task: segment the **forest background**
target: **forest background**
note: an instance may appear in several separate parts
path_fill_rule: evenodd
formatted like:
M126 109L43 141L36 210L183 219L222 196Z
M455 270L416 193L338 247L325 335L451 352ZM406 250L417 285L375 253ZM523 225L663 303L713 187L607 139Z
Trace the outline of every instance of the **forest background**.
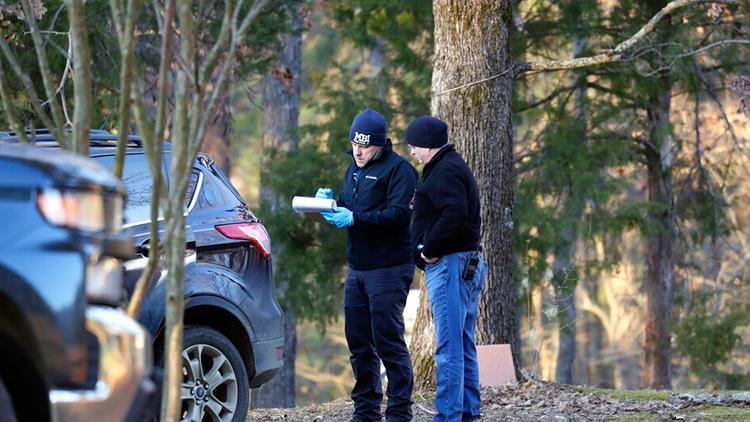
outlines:
M649 200L646 187L648 175L635 143L649 131L648 114L641 105L663 73L672 77L671 123L674 136L674 207L676 227L672 387L750 389L747 367L750 362L750 330L747 249L748 200L748 117L731 82L747 74L746 14L723 7L703 7L682 15L672 40L647 39L626 62L583 70L532 74L516 80L514 87L514 177L515 185L514 276L518 289L518 315L524 373L539 379L623 389L641 388L647 299L644 286L648 236L661 229L649 218L649 211L658 205ZM432 42L432 2L320 2L308 18L308 29L303 34L301 123L304 145L294 157L279 161L280 169L261 167L258 157L233 175L242 180L249 198L259 198L259 169L304 180L303 165L312 167L309 178L335 188L348 161L345 155L347 128L354 113L367 106L381 110L390 118L390 134L402 155L408 155L403 136L406 123L416 115L429 113ZM584 1L515 3L511 46L517 62L584 56L614 45L637 31L653 14L639 2ZM353 382L340 318L324 332L298 329L297 396L299 404L346 397ZM235 133L238 144L251 143L250 156L259 157L261 122L259 108L247 103L245 131ZM319 289L319 279L331 280L335 290L341 278L328 276L326 268L296 272L292 277L315 280L310 288ZM340 254L342 243L319 242L313 253ZM290 195L307 192L284 176L278 180ZM311 254L294 248L294 262L310 260ZM712 43L735 38L741 42ZM292 268L311 268L297 262ZM668 52L654 52L668 44ZM655 65L653 55L662 55Z
M623 60L601 66L552 72L519 72L513 83L513 278L517 291L517 325L523 374L545 380L626 389L650 385L643 380L650 348L668 349L668 387L749 389L750 381L750 269L747 263L750 219L749 114L743 98L750 93L747 14L745 6L702 4L670 16L670 24L645 37ZM274 2L251 32L252 48L233 75L201 149L213 155L272 233L277 288L294 334L286 353L295 371L277 380L297 391L283 405L321 402L348 395L352 380L341 321L342 281L345 273L344 232L295 215L289 208L292 195L312 195L318 186L338 187L347 164L348 127L355 113L368 106L388 117L390 136L401 155L408 155L403 135L407 122L431 111L433 52L433 1L333 1ZM512 58L517 63L587 56L611 48L638 31L667 2L590 0L514 1L509 33ZM671 240L669 251L671 290L666 308L669 345L656 345L648 338L649 270L663 236ZM93 127L116 130L117 53L95 55ZM59 25L57 2L31 2L46 10L39 16L43 27ZM88 31L93 46L106 53L114 41L101 26ZM298 122L279 124L280 110L297 101ZM0 19L5 32L19 25L5 1ZM107 2L88 1L87 16L108 16ZM654 101L666 98L666 123L657 128ZM654 158L662 165L658 182L664 196L653 196ZM67 61L58 53L51 66L61 75ZM260 391L255 406L267 400ZM670 140L654 146L653 138Z

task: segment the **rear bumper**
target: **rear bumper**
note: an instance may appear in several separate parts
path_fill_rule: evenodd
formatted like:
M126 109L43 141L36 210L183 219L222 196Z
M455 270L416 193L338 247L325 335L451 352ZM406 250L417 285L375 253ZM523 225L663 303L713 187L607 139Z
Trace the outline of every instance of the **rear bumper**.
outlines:
M86 325L88 330L95 335L99 344L99 358L98 377L95 388L88 390L68 390L58 389L50 391L49 396L53 420L59 421L90 420L140 420L155 390L154 384L149 378L152 368L151 344L150 337L141 326L120 309L97 306L89 306L86 311Z
M253 388L260 386L272 378L279 370L283 365L283 356L279 356L279 348L283 351L284 343L284 337L276 339L252 343L254 359L255 376L250 381L250 387Z

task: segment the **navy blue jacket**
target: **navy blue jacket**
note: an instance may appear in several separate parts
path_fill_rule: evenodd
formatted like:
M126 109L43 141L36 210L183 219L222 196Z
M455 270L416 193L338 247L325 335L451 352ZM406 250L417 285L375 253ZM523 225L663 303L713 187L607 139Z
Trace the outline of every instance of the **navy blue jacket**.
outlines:
M453 144L444 147L425 165L422 178L416 193L412 226L413 254L416 264L423 269L425 264L416 245L423 244L422 254L429 258L440 257L448 254L478 249L480 238L480 208L477 184L471 171L463 159L456 153Z
M416 187L418 174L408 161L394 152L389 141L384 147L381 156L367 163L361 170L353 161L346 172L337 205L345 207L353 212L354 225L348 228L347 255L350 266L358 271L393 266L412 262L409 226L411 215L411 203Z

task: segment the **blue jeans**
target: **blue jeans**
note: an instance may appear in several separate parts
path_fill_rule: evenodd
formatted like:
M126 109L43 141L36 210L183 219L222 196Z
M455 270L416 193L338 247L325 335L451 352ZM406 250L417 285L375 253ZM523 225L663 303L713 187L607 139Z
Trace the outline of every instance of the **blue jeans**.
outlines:
M437 385L435 403L438 413L432 421L470 421L480 417L480 393L478 364L475 343L475 330L477 319L479 296L483 288L487 267L481 255L475 274L470 281L462 278L463 269L470 252L460 252L444 256L434 264L428 264L425 270L427 292L431 303L436 337L436 365Z
M407 264L361 271L350 268L345 283L345 334L351 354L350 360L355 379L355 383L351 396L354 402L353 421L381 421L380 406L382 399L382 389L380 375L380 360L385 367L388 380L387 392L388 402L385 414L387 421L410 421L412 417L412 400L413 380L411 360L404 339L404 328L403 311L414 273L414 264Z

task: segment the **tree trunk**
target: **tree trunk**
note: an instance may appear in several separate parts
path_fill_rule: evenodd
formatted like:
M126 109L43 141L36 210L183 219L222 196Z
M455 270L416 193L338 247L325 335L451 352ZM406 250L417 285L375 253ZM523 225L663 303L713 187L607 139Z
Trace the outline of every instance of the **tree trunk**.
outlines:
M65 3L68 13L70 24L70 34L73 56L72 60L74 92L74 102L75 106L73 120L73 151L85 156L89 156L89 134L91 127L92 87L91 83L92 77L90 48L86 30L85 13L83 0L66 0Z
M574 366L574 384L591 384L590 379L590 370L591 354L589 350L590 345L589 322L590 315L584 312L576 320L576 340L578 353L576 355L576 360ZM578 283L576 290L576 301L583 290L587 288L585 283Z
M457 90L445 91L501 73L512 65L509 47L509 26L512 18L510 0L479 0L468 2L461 0L435 0L433 4L435 51L432 85L432 114L448 123L450 130L450 138L476 176L480 194L482 227L482 245L488 266L486 286L480 300L477 339L478 344L510 344L517 377L522 378L519 366L519 346L516 313L516 286L511 276L513 223L512 216L513 191L512 176L512 133L511 114L512 74L508 73L484 83L470 85ZM435 365L432 361L416 354L413 349L415 374L431 372L419 366L424 364ZM424 309L419 310L422 315L428 314ZM417 338L425 331L415 333ZM415 342L426 342L423 338ZM427 303L421 302L420 309Z
M672 168L675 154L670 119L671 93L672 82L669 75L657 76L657 89L653 90L648 98L647 114L651 126L649 136L651 148L646 150L648 200L656 206L649 214L649 221L654 227L646 241L646 260L647 266L645 284L647 303L644 351L644 385L650 388L671 388L671 339L672 303L674 274L673 241L675 233L675 221L672 188ZM660 54L665 55L671 28L669 22L664 22L655 42ZM657 10L664 4L653 5L649 6Z
M263 106L261 143L262 153L261 164L263 169L274 151L288 152L298 147L297 131L299 114L301 51L301 35L297 33L281 35L283 49L276 65L262 82L262 102ZM287 301L283 307L285 314L284 325L285 331L284 364L279 373L270 381L252 392L251 407L256 408L295 407L296 322L293 309ZM281 196L264 185L261 177L261 200L269 212L273 212L286 204ZM282 277L280 272L274 273L278 294L282 299L290 281ZM301 3L293 10L296 30L302 28ZM275 237L273 251L274 256L279 257L284 247L284 239ZM282 264L277 261L276 266Z
M671 170L673 157L671 129L669 123L671 96L671 86L667 77L662 77L661 91L652 96L648 114L652 125L651 132L651 142L659 149L647 154L648 188L648 200L659 207L649 213L649 221L655 226L654 233L647 238L646 253L647 269L645 283L647 298L647 307L644 352L644 384L651 388L671 388L671 338L670 325L672 318L672 303L674 275L673 244L675 229Z
M555 294L557 301L558 311L557 315L558 325L558 348L555 378L556 382L560 383L569 384L573 383L573 373L576 351L576 311L574 294L576 282L573 278L576 277L574 269L568 266L567 269L561 268L555 275L558 279L554 280ZM555 260L556 263L560 262L560 266L564 260L559 254ZM569 266L571 261L567 261Z
M435 337L433 321L429 299L426 293L425 279L424 274L420 272L419 276L420 302L413 328L411 342L409 347L412 360L415 391L435 389L436 378L434 358L435 346Z
M165 246L167 267L165 323L164 334L165 341L164 350L164 379L161 408L161 420L172 421L180 418L181 410L181 384L183 380L181 354L183 345L184 305L185 220L183 207L188 175L188 165L192 166L189 150L190 142L189 122L190 76L181 70L178 74L175 86L174 127L174 135L172 139L172 153L170 161L170 182L167 211L165 220L168 228L165 237ZM195 40L189 35L193 34L193 19L191 6L183 2L177 2L177 13L180 29L185 31L179 42L179 60L189 64L194 58Z

